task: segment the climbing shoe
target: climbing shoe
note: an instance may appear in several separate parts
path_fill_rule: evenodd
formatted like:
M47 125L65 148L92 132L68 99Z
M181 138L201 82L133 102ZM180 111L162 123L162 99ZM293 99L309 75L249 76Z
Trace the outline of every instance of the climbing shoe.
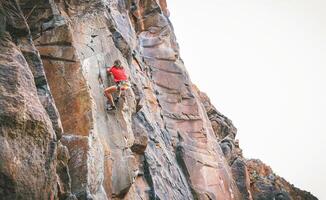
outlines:
M110 106L107 106L106 110L108 111L112 111L116 110L116 107L114 106L108 105Z
M112 105L108 102L106 104L106 111L112 111L116 109L116 107Z

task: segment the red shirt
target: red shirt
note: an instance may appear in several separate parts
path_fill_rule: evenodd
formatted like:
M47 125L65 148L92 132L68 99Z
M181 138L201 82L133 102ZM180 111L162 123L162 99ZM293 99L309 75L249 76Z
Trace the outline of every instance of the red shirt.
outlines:
M123 68L119 68L115 66L112 66L111 68L107 70L108 73L112 73L114 77L114 82L127 81L128 79L128 78Z

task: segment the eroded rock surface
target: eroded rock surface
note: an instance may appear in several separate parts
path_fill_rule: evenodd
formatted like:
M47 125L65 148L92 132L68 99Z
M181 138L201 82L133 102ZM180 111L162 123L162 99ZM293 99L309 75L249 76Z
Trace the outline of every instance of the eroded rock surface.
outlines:
M268 166L259 160L254 159L250 160L247 160L246 163L248 167L248 171L250 175L251 189L252 194L254 199L265 200L274 198L277 200L291 200L289 199L298 200L318 200L311 193L301 190L295 187L282 178L273 173L272 169Z
M211 104L207 96L194 87L179 54L179 49L169 17L169 11L165 0L16 0L10 1L0 0L0 84L0 120L1 124L0 145L0 196L4 199L92 199L96 200L115 199L145 200L144 199L176 200L193 199L214 200L219 199L228 200L276 198L313 199L310 194L300 191L284 183L275 186L275 182L254 182L252 173L264 164L256 164L243 158L239 143L235 138L237 131L232 122L216 110ZM120 59L130 78L131 88L124 93L120 101L116 112L107 113L105 109L106 99L103 94L104 88L114 83L105 71L116 59ZM274 187L273 192L264 189ZM261 180L265 180L265 175L260 175Z
M72 199L75 197L70 193L69 170L62 156L56 153L64 149L59 140L62 134L62 128L60 118L50 92L44 72L43 65L38 52L33 44L29 28L17 2L15 1L0 1L0 17L1 21L0 30L0 128L0 195L2 199L58 199L60 196ZM65 158L70 157L67 151Z
M212 123L215 134L225 156L232 171L233 178L236 182L241 195L241 199L268 200L272 199L279 200L293 200L302 199L313 200L318 199L310 193L299 189L282 178L273 173L272 169L259 160L252 159L248 160L243 157L242 152L239 146L239 141L235 139L237 131L229 119L217 111L215 107L211 104L209 99L206 94L201 92L195 87L205 107L208 116Z

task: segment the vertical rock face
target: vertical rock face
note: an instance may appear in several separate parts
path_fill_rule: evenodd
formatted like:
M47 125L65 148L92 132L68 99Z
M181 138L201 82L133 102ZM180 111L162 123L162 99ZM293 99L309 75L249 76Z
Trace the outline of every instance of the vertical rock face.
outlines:
M270 198L315 199L312 195L298 190L283 182L258 182L253 179L253 171L257 171L262 181L267 178L258 171L263 164L243 159L239 143L235 140L236 130L231 121L217 111L210 103L208 97L199 91L191 82L179 54L179 50L169 17L169 11L165 0L16 0L12 1L0 0L0 84L0 196L4 199L143 199L215 199L266 199ZM129 76L131 88L123 93L116 112L108 113L104 110L106 99L103 94L104 88L113 84L111 78L107 76L106 70L116 59L120 59Z
M55 181L56 181L55 166L55 145L54 141L55 137L50 120L40 102L34 82L32 73L24 57L19 48L11 41L11 37L7 34L2 36L0 53L2 58L0 64L1 97L0 102L1 109L0 114L1 129L0 142L0 186L1 188L0 195L6 199L21 199L25 197L28 199L46 199L52 197L56 194Z
M65 197L74 196L70 194L69 177L69 171L65 162L58 156L57 151L62 151L64 148L58 140L62 134L62 128L59 116L48 86L39 54L33 44L28 26L17 2L15 1L0 1L0 72L0 174L0 195L2 199L56 199L60 196ZM61 184L63 190L58 191L57 184ZM68 152L65 157L69 157ZM65 175L66 179L62 179Z

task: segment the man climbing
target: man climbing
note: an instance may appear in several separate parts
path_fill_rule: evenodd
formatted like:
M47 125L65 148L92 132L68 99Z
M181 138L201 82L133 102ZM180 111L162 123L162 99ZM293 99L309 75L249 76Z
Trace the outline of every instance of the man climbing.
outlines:
M116 101L118 101L119 98L121 93L121 90L125 90L128 89L129 85L128 82L128 78L122 65L120 60L116 60L115 62L114 60L114 64L112 67L107 69L107 73L111 75L112 74L114 79L115 85L109 87L104 90L104 93L108 100L108 104L107 111L116 110L115 103L113 100L112 93L118 91L120 92Z

